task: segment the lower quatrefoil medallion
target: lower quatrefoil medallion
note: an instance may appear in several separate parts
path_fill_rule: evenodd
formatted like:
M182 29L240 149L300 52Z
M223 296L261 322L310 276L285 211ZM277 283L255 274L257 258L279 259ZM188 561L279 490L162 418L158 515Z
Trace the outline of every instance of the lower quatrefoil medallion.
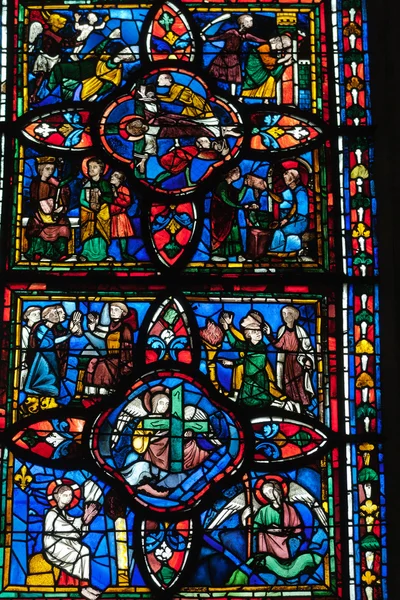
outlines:
M134 385L125 401L116 408L103 413L94 424L91 438L92 454L99 466L122 484L133 500L160 514L183 511L197 504L216 482L235 472L242 462L244 447L243 432L234 415L211 399L206 390L190 376L169 372L157 372L145 377Z

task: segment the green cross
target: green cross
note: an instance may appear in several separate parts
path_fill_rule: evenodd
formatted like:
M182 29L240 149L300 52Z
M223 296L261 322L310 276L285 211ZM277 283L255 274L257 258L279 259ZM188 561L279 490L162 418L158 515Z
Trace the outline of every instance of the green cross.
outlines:
M208 421L200 420L184 421L183 400L183 385L180 385L171 391L171 416L166 418L162 417L151 417L143 419L143 429L151 431L170 431L170 471L174 473L183 472L183 458L184 432L190 429L202 433L210 431Z

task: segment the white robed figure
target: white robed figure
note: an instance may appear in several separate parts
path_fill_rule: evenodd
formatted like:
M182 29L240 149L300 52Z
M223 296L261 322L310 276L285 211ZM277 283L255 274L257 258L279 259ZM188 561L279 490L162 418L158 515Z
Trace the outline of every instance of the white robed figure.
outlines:
M84 484L83 489L85 501L84 514L80 517L70 516L67 512L74 497L74 491L72 485L60 483L53 491L52 495L56 504L47 512L44 523L43 548L46 559L53 565L61 569L84 584L90 581L90 548L82 542L82 538L89 530L89 525L98 514L100 506L98 502L101 495L101 490L94 482L89 480ZM90 600L94 600L99 597L101 591L89 586L81 588L81 595Z

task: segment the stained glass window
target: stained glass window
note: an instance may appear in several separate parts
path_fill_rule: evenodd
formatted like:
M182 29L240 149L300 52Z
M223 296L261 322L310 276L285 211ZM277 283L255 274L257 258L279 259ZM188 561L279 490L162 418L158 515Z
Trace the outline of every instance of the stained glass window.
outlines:
M386 598L386 531L380 379L379 291L367 26L365 0L313 0L101 2L2 0L0 83L0 188L4 260L1 384L1 598L109 598L255 598L260 597L380 600Z

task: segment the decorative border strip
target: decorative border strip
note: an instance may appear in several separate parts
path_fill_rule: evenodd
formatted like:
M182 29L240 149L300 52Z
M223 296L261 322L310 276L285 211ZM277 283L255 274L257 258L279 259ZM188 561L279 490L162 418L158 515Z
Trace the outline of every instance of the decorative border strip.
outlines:
M345 285L343 290L344 356L345 434L356 434L381 433L380 378L380 339L378 313L379 307L378 286L358 285L352 286Z
M339 161L341 208L341 227L343 262L343 271L345 275L363 277L378 275L378 248L376 230L376 211L377 205L375 197L374 182L372 175L373 151L370 141L367 137L361 135L353 138L339 137L338 143L339 149Z
M384 600L387 596L386 517L386 503L384 490L383 461L382 449L380 445L365 442L346 446L346 462L348 509L348 527L350 578L349 599L354 600Z
M358 126L366 126L371 125L370 96L370 71L369 66L366 0L331 0L333 31L335 86L337 101L337 125Z

